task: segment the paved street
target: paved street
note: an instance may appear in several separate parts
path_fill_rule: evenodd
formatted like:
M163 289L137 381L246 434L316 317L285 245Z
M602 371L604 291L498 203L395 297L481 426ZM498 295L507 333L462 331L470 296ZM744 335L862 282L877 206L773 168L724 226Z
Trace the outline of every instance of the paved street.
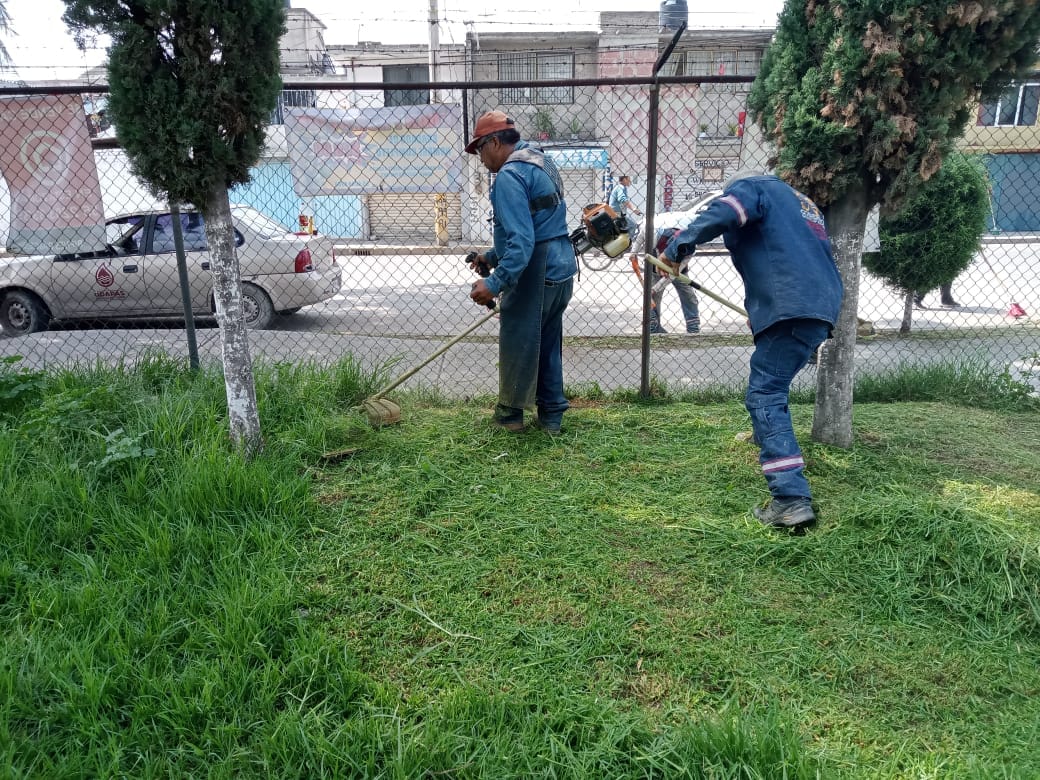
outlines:
M473 277L460 255L403 256L383 255L341 257L345 277L341 294L327 304L307 308L266 331L250 331L254 357L274 361L330 362L350 354L370 369L394 360L393 375L419 362L446 339L466 329L484 313L466 297ZM977 358L1000 369L1040 350L1040 274L1017 271L1035 267L1040 244L991 244L953 288L963 307L913 312L914 339L894 338L903 313L903 301L866 273L860 287L860 317L872 321L882 335L861 341L857 349L857 371L878 372L905 363ZM627 258L619 258L609 270L595 272L583 269L567 318L566 376L569 384L596 383L603 389L637 388L640 378L641 288ZM679 386L743 385L751 345L742 317L702 295L701 300L702 335L685 336L675 291L666 291L663 304L665 326L676 335L652 338L651 375ZM186 356L183 331L178 323L143 323L148 326L93 329L70 326L18 339L0 339L0 354L23 354L29 366L135 359L152 349ZM497 388L497 323L494 319L409 381L434 385L453 397L493 391ZM740 304L743 288L726 254L706 254L695 257L693 273L697 282ZM206 360L219 360L219 333L212 323L202 323L197 332L200 352ZM1011 300L1021 304L1030 316L1017 319L1006 316ZM812 382L811 369L799 380ZM952 327L949 339L940 336Z

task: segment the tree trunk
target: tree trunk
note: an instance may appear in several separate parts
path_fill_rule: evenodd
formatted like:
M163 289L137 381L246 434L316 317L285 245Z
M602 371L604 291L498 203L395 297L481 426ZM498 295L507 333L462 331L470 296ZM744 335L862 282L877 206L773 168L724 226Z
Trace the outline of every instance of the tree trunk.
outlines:
M827 341L819 356L812 436L813 441L849 448L853 444L852 415L855 352L861 253L868 207L865 187L858 186L851 189L827 209L826 220L834 257L844 285L844 297L838 321L834 329L833 338Z
M248 458L258 453L263 447L247 330L244 319L239 265L235 245L228 195L225 187L217 185L210 192L203 213L213 275L216 316L220 332L231 440Z
M904 311L902 320L899 331L901 335L908 334L911 329L913 310L913 300L915 295L914 291L907 291L904 303Z

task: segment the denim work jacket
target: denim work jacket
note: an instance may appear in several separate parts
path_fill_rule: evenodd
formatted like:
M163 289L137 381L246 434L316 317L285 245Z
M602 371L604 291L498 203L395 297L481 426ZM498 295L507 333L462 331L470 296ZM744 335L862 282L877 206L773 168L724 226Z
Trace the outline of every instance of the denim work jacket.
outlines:
M483 254L494 271L485 280L489 291L496 296L502 291L515 287L518 278L528 264L536 243L548 242L545 281L564 281L577 274L577 264L572 245L568 238L566 207L561 185L554 181L551 164L540 151L521 141L496 175L490 193L493 215L493 248ZM553 195L559 195L558 203L547 206Z
M763 175L735 180L689 225L670 240L663 253L669 260L682 259L692 254L696 246L721 235L745 287L745 307L748 312L752 331L756 335L779 321L802 318L823 320L833 327L837 320L843 296L843 284L833 258L823 216L813 201L775 176Z

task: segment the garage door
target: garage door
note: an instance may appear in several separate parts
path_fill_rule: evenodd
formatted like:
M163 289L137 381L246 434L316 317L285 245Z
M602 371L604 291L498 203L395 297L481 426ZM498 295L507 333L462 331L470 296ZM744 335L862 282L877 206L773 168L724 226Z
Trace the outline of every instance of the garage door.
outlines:
M435 195L427 193L381 193L368 196L370 239L382 241L420 241L425 244L435 244ZM462 236L462 220L460 198L459 194L447 194L449 240L460 240Z
M594 169L563 168L559 170L563 181L569 216L573 222L576 215L580 216L582 207L590 203L603 202L601 191L601 173Z

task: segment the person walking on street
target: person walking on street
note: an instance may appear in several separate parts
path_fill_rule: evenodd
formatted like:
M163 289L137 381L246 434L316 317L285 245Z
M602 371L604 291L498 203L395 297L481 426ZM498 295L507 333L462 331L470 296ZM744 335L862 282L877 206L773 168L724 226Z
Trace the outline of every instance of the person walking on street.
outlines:
M607 205L619 215L625 218L628 225L631 238L634 244L639 232L639 224L632 215L633 213L641 217L643 213L630 202L628 188L631 184L630 176L622 174L619 178L617 183L610 192Z
M745 405L751 417L754 440L760 448L759 462L772 499L765 507L753 507L753 515L766 526L794 529L816 522L804 461L795 436L788 406L791 381L830 334L839 316L844 288L831 251L824 219L814 201L773 175L744 170L731 175L718 198L668 242L660 256L663 261L674 264L691 256L696 246L721 235L745 287L745 304L754 341Z
M683 283L673 276L669 276L662 271L658 271L659 279L652 287L649 332L653 334L664 334L668 332L661 323L661 309L664 293L669 285L675 288L681 304L687 334L696 334L700 332L699 302L695 290L691 285ZM679 232L677 228L657 232L658 237L656 248L660 254L672 236ZM685 260L678 267L678 273L687 274L689 262Z
M493 219L493 248L476 256L469 265L483 277L472 283L470 299L484 306L499 298L500 318L499 355L499 395L491 424L513 433L524 430L524 410L533 405L537 408L536 425L551 433L560 433L563 414L570 407L563 393L563 316L572 295L577 260L568 234L566 205L561 177L554 163L539 150L522 141L513 120L497 109L479 117L465 152L478 155L483 166L496 175L490 191Z
M952 282L948 282L940 285L940 301L942 307L949 308L959 308L960 304L952 297ZM927 308L924 304L924 295L927 293L917 292L914 296L913 302L916 309L923 309Z

